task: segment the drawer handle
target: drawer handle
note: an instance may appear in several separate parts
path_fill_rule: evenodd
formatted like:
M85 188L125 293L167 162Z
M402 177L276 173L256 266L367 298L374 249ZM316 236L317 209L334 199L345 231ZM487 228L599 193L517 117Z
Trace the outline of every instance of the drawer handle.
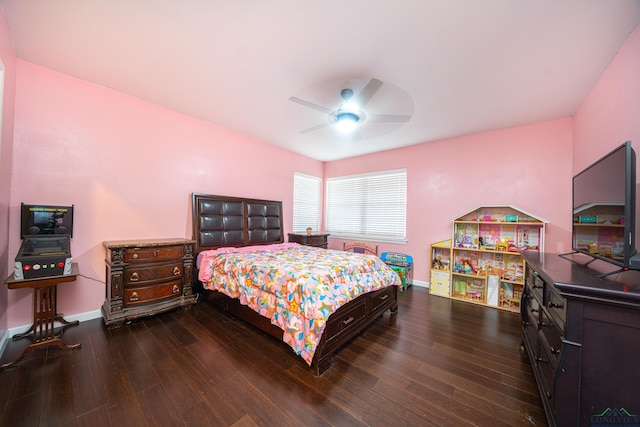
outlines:
M537 313L540 311L537 309L532 307L530 310L532 313Z
M179 276L181 273L179 267L175 266L173 270L173 274L176 276Z
M560 353L560 349L557 349L552 346L550 348L551 353L555 355L555 354L559 354Z
M534 283L532 286L533 289L542 289L543 287L542 285L538 285Z
M139 300L139 296L138 296L137 292L133 292L130 297L130 301L134 302Z
M386 294L382 296L381 297L380 299L384 301L385 300L390 296L387 294Z
M139 274L136 272L134 272L130 277L130 282L137 282L139 279Z
M156 257L157 257L158 253L158 251L159 250L155 249L154 250L153 256Z
M179 293L180 289L177 285L174 285L172 289L172 291L174 294Z
M547 363L549 362L545 359L537 356L534 358L536 362L543 363Z
M134 253L132 257L134 259L136 259L140 256L136 253Z
M349 319L343 320L343 325L347 325L353 321L355 319L352 317L347 318Z
M547 304L548 307L551 308L563 308L563 304L553 303L550 300Z

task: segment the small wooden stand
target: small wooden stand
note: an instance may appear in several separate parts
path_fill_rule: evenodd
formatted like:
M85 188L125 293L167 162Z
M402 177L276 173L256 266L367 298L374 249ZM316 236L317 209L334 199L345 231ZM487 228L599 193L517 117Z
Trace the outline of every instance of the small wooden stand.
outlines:
M62 313L57 313L57 284L74 281L79 273L77 263L72 263L72 274L19 280L15 280L12 275L3 282L10 289L33 288L33 309L34 323L26 332L14 335L12 339L17 340L32 334L32 342L16 360L0 365L0 370L12 366L20 361L35 349L54 345L66 349L73 349L81 347L80 343L68 345L63 342L61 337L65 327L78 325L78 321L69 322L64 319ZM57 334L55 330L55 321L62 324Z

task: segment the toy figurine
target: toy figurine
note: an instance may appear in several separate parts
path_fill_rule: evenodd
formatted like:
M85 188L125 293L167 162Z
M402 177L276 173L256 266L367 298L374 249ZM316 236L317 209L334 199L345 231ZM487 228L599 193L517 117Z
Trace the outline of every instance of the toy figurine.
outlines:
M475 274L476 272L476 270L468 259L463 259L462 262L462 267L465 274Z
M442 270L445 268L440 255L438 255L432 262L432 268Z

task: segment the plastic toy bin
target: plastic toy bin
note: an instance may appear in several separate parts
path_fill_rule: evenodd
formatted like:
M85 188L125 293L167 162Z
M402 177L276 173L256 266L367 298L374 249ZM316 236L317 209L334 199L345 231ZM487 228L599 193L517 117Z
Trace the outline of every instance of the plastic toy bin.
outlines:
M383 252L380 257L390 268L397 272L401 280L402 288L403 290L412 285L413 279L413 260L411 256L406 254L394 252Z

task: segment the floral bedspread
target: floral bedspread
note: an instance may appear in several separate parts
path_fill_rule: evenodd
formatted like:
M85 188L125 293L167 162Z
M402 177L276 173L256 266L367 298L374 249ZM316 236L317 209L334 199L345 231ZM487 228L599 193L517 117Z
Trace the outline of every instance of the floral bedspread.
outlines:
M206 289L218 290L250 307L284 331L284 341L310 365L329 316L344 304L365 293L386 287L400 285L399 276L376 256L316 248L290 243L276 245L235 248L223 248L204 252L199 255L199 278Z

